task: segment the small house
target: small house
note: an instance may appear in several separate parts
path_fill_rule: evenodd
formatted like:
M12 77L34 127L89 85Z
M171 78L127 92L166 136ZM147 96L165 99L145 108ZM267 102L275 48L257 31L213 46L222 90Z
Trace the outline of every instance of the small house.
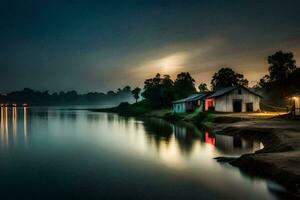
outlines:
M260 101L262 97L258 94L247 88L242 86L231 86L233 87L228 87L220 89L215 91L210 95L206 97L205 102L205 111L231 112L251 112L260 111Z
M203 111L204 109L204 107L205 97L209 95L209 93L203 92L201 93L194 94L186 98L182 99L172 102L173 104L173 112L178 113L192 112L193 111L198 108Z
M295 115L300 115L300 92L298 93L297 93L292 96L293 102L293 108L292 113Z

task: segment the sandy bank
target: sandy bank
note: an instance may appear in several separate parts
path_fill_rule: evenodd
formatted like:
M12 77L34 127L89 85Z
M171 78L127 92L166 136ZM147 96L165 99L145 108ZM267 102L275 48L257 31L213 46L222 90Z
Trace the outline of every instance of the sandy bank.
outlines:
M224 126L224 128L219 130L223 134L236 135L240 135L259 138L264 145L264 149L258 151L253 154L242 155L241 157L230 162L231 164L240 168L243 172L268 178L276 181L284 186L298 197L300 197L300 121L296 120L282 119L265 119L263 120L240 122ZM220 127L222 125L216 125Z

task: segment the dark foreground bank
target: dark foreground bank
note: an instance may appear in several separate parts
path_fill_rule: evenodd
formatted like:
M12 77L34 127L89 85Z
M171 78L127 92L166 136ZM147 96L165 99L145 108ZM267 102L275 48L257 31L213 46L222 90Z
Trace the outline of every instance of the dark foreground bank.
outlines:
M234 166L239 167L243 172L271 179L281 184L296 196L300 198L300 124L298 120L279 119L270 119L268 120L262 120L256 121L235 123L220 130L222 134L233 135L238 135L246 137L256 137L264 144L264 148L252 154L246 154L229 162Z

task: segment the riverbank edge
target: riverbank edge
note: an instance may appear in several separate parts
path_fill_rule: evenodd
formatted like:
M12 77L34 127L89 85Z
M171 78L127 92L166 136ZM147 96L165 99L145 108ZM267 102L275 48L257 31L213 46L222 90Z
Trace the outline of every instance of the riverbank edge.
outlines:
M289 190L295 197L300 198L300 173L296 166L300 166L300 151L294 147L294 146L290 141L292 138L291 137L287 138L282 131L272 128L245 127L241 128L233 127L228 127L221 130L222 134L236 136L250 137L254 137L260 140L263 144L264 148L253 153L241 155L240 157L229 161L229 164L239 168L242 172L248 174L270 179L271 180L275 181L283 186Z
M97 112L105 112L118 114L122 116L132 117L153 118L159 118L171 122L179 122L181 121L191 123L199 127L202 125L213 128L218 123L224 123L225 128L221 128L218 132L218 134L247 137L254 137L260 140L263 144L264 148L254 153L241 155L241 156L233 160L229 160L229 164L238 168L244 173L269 179L277 182L289 190L296 198L300 197L300 176L290 167L282 168L279 164L283 162L285 163L289 158L285 159L286 155L296 151L294 148L285 141L285 137L281 137L279 133L274 129L270 128L248 127L231 127L230 124L242 121L246 121L250 119L231 117L223 117L212 120L210 114L208 119L200 119L203 121L196 121L196 114L172 115L170 110L159 110L139 113L137 114L121 110L117 107L114 108L98 109L89 109L90 111ZM281 153L281 157L278 162L271 159L272 155L277 153Z

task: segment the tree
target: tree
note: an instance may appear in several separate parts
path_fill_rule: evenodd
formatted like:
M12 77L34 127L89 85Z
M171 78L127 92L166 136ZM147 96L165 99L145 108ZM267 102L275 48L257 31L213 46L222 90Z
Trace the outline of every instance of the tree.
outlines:
M123 91L127 92L131 91L131 87L129 86L125 86L123 89Z
M218 72L214 74L211 82L213 90L222 88L227 87L240 85L247 86L248 84L248 80L246 79L244 79L244 75L237 73L230 68L221 68Z
M267 85L270 79L269 75L266 75L262 77L259 81L254 87L254 88L258 89L263 87L266 86L266 83Z
M200 83L200 85L198 87L199 91L202 92L207 92L208 91L207 84L205 83Z
M167 106L171 105L173 100L174 100L175 96L174 86L174 82L171 79L169 75L164 75L161 82L161 94L162 104Z
M184 98L196 92L195 83L195 81L191 76L189 72L181 72L181 73L177 75L177 78L174 83L174 88L176 93L176 97L177 99Z
M134 97L136 101L137 102L140 96L139 97L141 90L139 87L136 87L135 89L131 91L131 92Z
M160 105L160 89L161 77L159 73L158 72L154 78L146 79L144 83L144 90L142 94L142 96L146 99L152 104L157 106Z
M144 82L144 90L142 94L142 95L148 102L157 107L168 106L172 105L171 104L174 99L174 93L175 95L174 88L174 84L169 75L164 75L162 78L160 74L157 74L154 78L148 79Z
M288 100L287 96L291 95L294 93L299 92L300 88L300 68L296 68L296 62L294 59L292 52L287 53L279 51L272 55L268 56L269 70L268 68L269 73L260 79L258 83L255 87L258 91L264 95L263 102L264 104L268 104L275 105L279 107L283 107L288 105Z
M287 79L289 75L293 73L296 69L296 62L294 59L293 53L289 52L290 53L285 53L281 51L279 51L274 54L270 56L268 56L268 62L270 65L269 67L270 81L283 82Z

